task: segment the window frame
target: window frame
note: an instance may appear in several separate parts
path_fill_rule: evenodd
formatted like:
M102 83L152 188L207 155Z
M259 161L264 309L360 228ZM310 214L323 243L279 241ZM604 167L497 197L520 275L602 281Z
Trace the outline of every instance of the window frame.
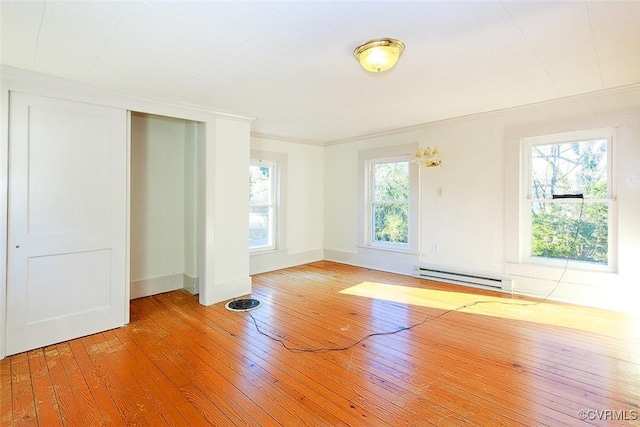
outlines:
M419 254L419 165L412 163L411 160L418 149L418 144L407 145L369 150L359 152L359 168L360 172L359 189L358 236L358 247L372 249L415 254ZM374 240L373 189L373 164L386 163L395 161L404 161L408 162L409 186L408 240L407 244L378 241Z
M250 256L276 252L282 250L286 247L286 188L284 187L287 177L287 154L260 150L251 150L249 166L269 165L273 167L272 186L272 220L270 225L272 234L272 240L271 245L255 247L248 246ZM249 199L249 214L251 214L251 203Z
M376 165L381 164L385 164L406 162L408 167L407 173L410 187L410 174L409 167L411 163L410 156L396 156L388 158L372 159L368 160L369 175L367 192L368 196L368 224L369 228L367 231L370 246L405 251L409 249L410 231L407 234L407 243L395 242L387 242L375 239L375 207L378 205L388 204L397 205L406 205L408 212L408 228L409 230L411 225L410 198L410 191L409 189L408 199L400 201L390 201L376 200L375 189L376 183L374 170Z
M520 212L521 220L520 232L521 238L520 253L521 262L538 265L561 268L565 266L572 269L592 271L615 272L617 265L616 243L617 233L615 194L615 183L613 178L614 164L614 150L616 135L616 130L612 128L597 129L521 138L522 169L521 182L521 207ZM532 255L532 212L531 205L537 202L556 204L584 204L583 207L589 204L607 204L608 210L607 225L608 229L607 244L607 264L601 264L564 258L549 258ZM564 199L542 198L534 199L532 192L533 185L532 162L532 148L536 146L572 143L598 139L603 139L607 141L607 194L605 198Z
M269 203L265 204L255 204L251 203L251 196L249 201L250 217L252 208L266 208L269 210L268 223L268 244L259 246L251 246L251 241L250 239L249 247L250 251L256 252L263 251L271 251L276 249L276 231L277 205L276 201L277 179L278 168L276 163L272 161L259 159L261 160L252 159L250 162L250 167L268 167L270 170L269 176L270 186Z

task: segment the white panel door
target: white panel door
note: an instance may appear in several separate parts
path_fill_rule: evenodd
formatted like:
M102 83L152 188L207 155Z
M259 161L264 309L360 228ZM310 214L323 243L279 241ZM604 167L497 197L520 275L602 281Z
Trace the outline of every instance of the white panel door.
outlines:
M7 290L7 354L13 354L124 325L128 299L125 295L127 180L126 111L112 108L12 92L10 97L9 164L9 202Z

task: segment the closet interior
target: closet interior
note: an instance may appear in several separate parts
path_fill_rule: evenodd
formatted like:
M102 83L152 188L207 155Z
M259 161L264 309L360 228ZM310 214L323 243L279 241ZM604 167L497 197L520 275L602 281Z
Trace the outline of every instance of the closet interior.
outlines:
M131 112L130 198L130 298L132 299L183 288L193 294L198 293L203 249L203 192L205 123L143 113Z

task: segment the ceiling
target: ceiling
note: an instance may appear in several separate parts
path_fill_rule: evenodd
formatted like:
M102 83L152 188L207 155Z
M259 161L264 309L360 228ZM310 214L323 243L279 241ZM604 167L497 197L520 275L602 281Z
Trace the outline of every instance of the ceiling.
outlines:
M605 2L451 1L133 1L1 1L1 64L65 78L95 86L205 107L212 110L255 118L252 133L304 142L323 144L397 128L640 83L640 1ZM352 54L355 47L371 38L394 37L406 43L406 50L395 69L381 75L370 75L360 69Z

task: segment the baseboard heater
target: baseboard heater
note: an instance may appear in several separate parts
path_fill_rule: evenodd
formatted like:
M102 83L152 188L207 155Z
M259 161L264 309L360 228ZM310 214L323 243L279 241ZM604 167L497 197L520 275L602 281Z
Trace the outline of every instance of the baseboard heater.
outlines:
M468 286L505 292L511 292L513 283L511 278L491 273L480 273L474 272L456 271L439 267L420 266L416 266L414 276L421 278Z

